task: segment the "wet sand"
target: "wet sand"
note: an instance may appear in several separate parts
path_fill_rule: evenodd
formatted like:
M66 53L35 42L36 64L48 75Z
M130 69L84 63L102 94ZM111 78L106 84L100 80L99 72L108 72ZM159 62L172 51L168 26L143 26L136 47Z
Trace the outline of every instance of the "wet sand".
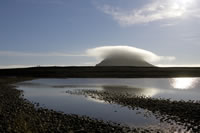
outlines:
M186 131L195 132L199 132L200 130L200 101L182 101L184 100L177 101L173 101L169 99L163 99L153 98L141 96L134 96L127 93L121 94L115 92L111 90L110 91L106 91L86 90L78 90L74 91L69 91L65 92L74 95L80 95L89 96L95 99L105 101L109 103L113 103L118 104L123 106L127 106L131 109L140 108L145 109L152 112L156 115L156 117L162 121L164 121L172 125L175 124L182 125L185 129L185 133Z
M38 103L32 103L27 100L23 98L23 92L18 90L14 86L10 85L17 82L28 80L32 78L11 78L5 77L2 79L0 79L0 99L1 97L0 104L0 133L7 132L17 132L15 133L24 132L35 132L33 133L42 132L57 132L64 133L62 132L77 133L85 133L89 132L93 133L100 132L98 133L113 132L117 132L119 133L124 132L128 132L145 131L142 129L131 129L128 127L122 126L116 123L108 122L104 122L100 120L90 118L86 116L70 115L43 108L37 107Z
M107 132L165 132L174 132L178 129L158 128L131 128L127 126L121 125L117 123L107 122L83 116L65 114L61 112L57 112L53 110L42 108L37 105L40 103L32 103L27 100L23 98L23 92L16 89L12 84L15 83L27 80L31 80L33 78L5 77L0 79L0 99L1 97L0 106L0 132L52 132L72 132L70 133L98 132L102 133ZM112 103L116 103L124 106L128 106L130 109L140 107L148 110L156 114L162 120L170 123L172 120L182 125L186 128L185 131L196 132L200 131L200 101L171 101L168 99L157 99L142 97L134 97L127 94L121 95L116 94L118 93L107 92L84 90L86 91L66 92L73 94L86 95Z

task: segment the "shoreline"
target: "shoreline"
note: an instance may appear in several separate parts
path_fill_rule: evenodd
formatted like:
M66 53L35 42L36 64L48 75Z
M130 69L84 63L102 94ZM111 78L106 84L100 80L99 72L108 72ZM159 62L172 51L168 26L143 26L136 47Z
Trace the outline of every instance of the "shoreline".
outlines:
M73 95L82 95L86 97L89 96L93 98L98 100L102 100L109 103L119 104L119 105L128 107L133 110L139 108L144 109L150 111L159 119L164 122L164 121L170 123L173 121L179 125L185 126L187 128L186 131L190 131L199 132L200 130L200 113L199 115L200 109L200 101L191 101L193 100L185 101L181 100L177 101L168 99L156 98L147 97L141 96L134 96L130 95L127 93L123 94L119 94L112 91L105 91L85 90L77 90L75 91L66 91L66 93Z
M71 114L66 114L49 109L39 107L37 103L32 103L23 97L23 92L17 89L12 84L23 81L35 79L36 78L3 77L5 78L0 78L0 99L1 97L0 106L0 132L64 132L76 133L83 132L103 132L141 132L139 131L148 132L163 132L164 129L156 128L131 128L127 126L123 125L117 123L107 122L93 118L90 118L86 116L82 116ZM176 101L174 102L166 99L157 99L141 97L131 97L128 95L123 95L111 94L107 92L89 91L85 91L78 94L85 95L90 95L92 96L97 95L101 99L111 103L115 103L123 106L127 106L131 108L135 108L140 107L148 110L154 113L158 112L163 115L168 117L160 117L165 121L173 119L177 122L182 122L183 125L187 127L187 130L192 130L193 132L197 132L200 130L200 126L197 125L200 123L200 114L197 113L200 111L200 103L191 101L191 102ZM72 94L74 92L67 92Z
M0 77L11 76L20 77L24 77L45 78L162 78L183 77L200 77L200 67L170 67L166 68L158 67L130 67L126 66L120 67L115 67L109 66L111 67L106 67L80 66L76 67L73 66L69 67L38 67L22 68L4 69L0 69Z
M31 78L13 78L6 77L5 79L0 78L0 99L1 97L0 106L0 132L35 132L33 133L42 132L58 132L63 133L61 132L78 133L85 133L89 132L93 133L98 132L102 133L107 132L115 132L122 133L131 132L146 131L145 130L138 128L133 129L126 126L123 126L117 123L107 122L93 118L90 118L86 116L81 116L73 114L66 114L49 109L44 108L40 107L35 107L38 106L23 98L23 92L17 89L11 84L23 81L33 79Z

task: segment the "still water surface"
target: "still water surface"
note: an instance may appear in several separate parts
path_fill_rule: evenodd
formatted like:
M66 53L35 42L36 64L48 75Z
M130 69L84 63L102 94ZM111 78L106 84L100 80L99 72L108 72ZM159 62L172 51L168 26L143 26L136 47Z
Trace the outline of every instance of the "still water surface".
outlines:
M153 113L146 111L148 110L138 109L132 110L127 107L122 106L117 104L110 104L104 101L95 99L88 96L86 97L82 95L72 95L65 92L67 91L71 91L87 89L85 90L111 91L118 93L127 93L132 95L153 97L158 98L169 98L173 100L200 100L200 78L150 78L118 79L82 78L70 78L68 79L40 79L29 81L22 82L17 84L18 88L19 89L24 91L24 97L31 101L40 103L40 106L45 107L59 111L69 114L73 114L84 115L103 120L116 122L129 125L130 126L151 126L156 125L161 122L155 117Z

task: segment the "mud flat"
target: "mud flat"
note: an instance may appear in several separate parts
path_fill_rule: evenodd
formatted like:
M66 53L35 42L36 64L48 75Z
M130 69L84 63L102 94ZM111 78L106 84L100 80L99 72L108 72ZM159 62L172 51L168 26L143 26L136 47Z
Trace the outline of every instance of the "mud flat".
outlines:
M171 125L177 124L183 126L180 132L194 132L200 132L200 101L190 101L192 100L186 101L181 100L179 101L173 101L169 99L163 99L147 97L139 96L134 96L127 93L122 94L116 93L112 90L108 91L85 90L84 90L77 90L73 91L67 91L65 92L74 95L80 95L89 96L95 99L105 101L109 103L113 103L118 104L123 106L127 106L131 109L140 108L145 109L154 113L157 118L164 122L166 122L170 124ZM179 131L174 130L169 128L168 130L163 129L164 132L179 132Z
M130 127L116 123L111 122L107 122L93 118L90 118L86 116L81 116L74 114L65 114L61 112L57 112L53 110L48 109L39 107L39 103L32 103L23 97L23 92L17 89L13 84L19 82L34 79L32 78L9 77L0 78L0 132L17 132L35 132L33 133L42 132L59 132L80 133L89 132L93 133L100 132L98 133L111 132L117 132L121 133L134 132L156 132L160 133L165 132L180 132L174 127L170 128L166 127L160 128L154 127L148 128ZM183 131L196 132L200 131L200 101L172 101L168 99L158 99L143 97L135 97L131 95L127 94L119 94L112 91L109 92L99 91L83 90L85 91L68 91L67 93L79 95L92 96L90 97L102 100L112 103L115 103L123 106L127 106L131 109L137 108L141 108L146 109L156 114L157 117L163 121L173 124L174 122L184 127Z
M151 130L144 129L138 128L130 128L125 126L121 126L120 124L109 122L105 122L85 116L81 116L70 114L66 114L43 108L37 107L38 103L32 103L27 100L23 98L23 92L16 89L12 84L18 82L33 79L31 78L18 78L14 77L10 78L9 77L5 77L0 79L0 130L1 133L13 132L11 133L32 132L36 133L39 132L57 132L64 133L62 132L77 133L85 133L89 132L93 133L100 132L98 133L113 132L150 132Z

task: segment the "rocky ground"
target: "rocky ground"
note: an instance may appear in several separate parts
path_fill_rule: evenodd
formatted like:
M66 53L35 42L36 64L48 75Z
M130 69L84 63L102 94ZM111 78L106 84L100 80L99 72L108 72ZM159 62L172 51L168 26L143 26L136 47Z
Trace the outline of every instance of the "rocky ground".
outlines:
M23 98L23 92L16 89L12 84L21 81L30 80L31 78L4 77L0 79L0 132L3 133L43 133L47 132L68 133L103 133L116 132L120 133L135 132L139 132L143 133L150 132L162 133L171 131L167 129L145 128L132 128L122 125L116 123L106 122L99 120L83 116L64 114L64 113L38 107L38 104L34 104ZM127 95L118 95L113 93L107 92L103 92L86 90L83 92L66 92L73 94L88 95L94 98L101 99L108 102L115 103L132 108L138 107L146 109L159 114L158 117L163 116L168 116L166 117L160 117L165 121L172 119L182 124L187 127L186 131L195 132L200 132L200 103L198 102L190 101L186 102L182 101L173 101L160 99L156 99L141 97L134 97Z
M25 78L27 79L12 77L14 78L4 78L6 77L0 79L0 132L3 133L42 133L46 132L59 133L96 133L117 132L115 133L128 132L149 132L148 130L136 128L131 130L129 127L125 127L115 123L105 122L96 119L92 119L88 117L84 116L72 115L63 114L62 112L58 112L42 108L36 107L36 105L31 103L23 98L23 92L20 91L14 88L16 87L10 84L22 81L31 79L29 78Z
M90 96L92 98L105 101L105 102L118 104L120 105L129 107L131 109L141 108L150 111L162 122L166 122L170 124L171 125L180 125L182 129L181 133L184 132L200 132L200 101L182 101L184 100L178 101L173 101L169 99L161 99L146 97L138 96L134 96L127 93L115 93L117 92L111 90L107 91L103 90L104 91L88 90L76 90L74 91L67 91L66 93L78 95ZM166 129L162 129L165 130L162 132L180 132L170 128ZM156 130L156 128L153 129Z

